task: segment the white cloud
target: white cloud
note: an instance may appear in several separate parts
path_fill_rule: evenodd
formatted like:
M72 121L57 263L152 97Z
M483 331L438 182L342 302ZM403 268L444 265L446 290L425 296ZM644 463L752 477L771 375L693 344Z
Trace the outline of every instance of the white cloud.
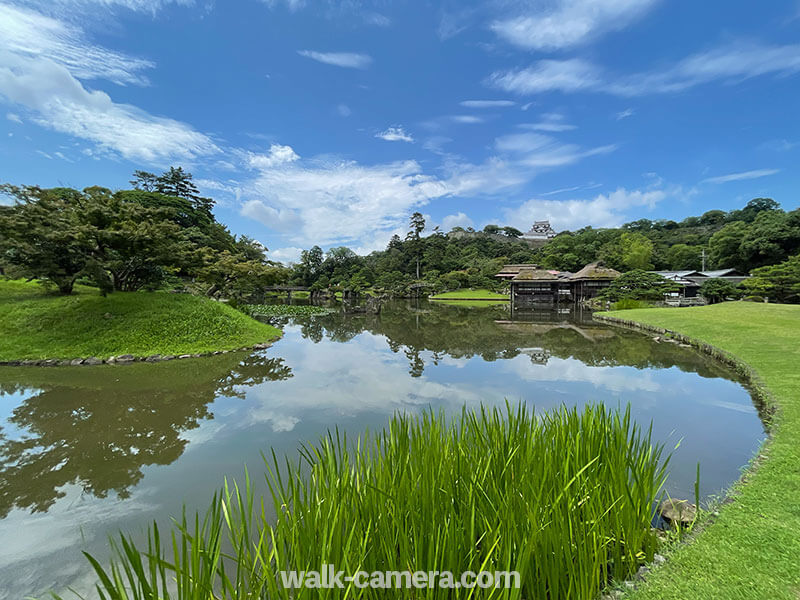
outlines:
M776 174L781 170L777 169L761 169L757 170L754 170L723 175L704 179L701 183L710 183L717 184L735 181L754 179Z
M460 102L460 105L469 108L494 108L515 106L516 102L508 100L467 100Z
M348 117L352 115L352 111L348 105L342 103L337 105L336 110L339 116L344 117Z
M612 152L616 149L616 145L606 145L585 150L574 144L564 144L547 135L535 133L522 133L520 134L511 134L499 137L495 140L495 147L499 152L512 155L521 166L544 168L561 166L572 164L585 157Z
M270 259L286 264L299 262L303 249L298 247L285 247L269 251L268 255Z
M78 79L105 79L121 84L145 84L146 80L139 72L153 65L149 61L133 58L90 44L78 27L27 9L8 5L0 5L0 95L10 102L27 108L31 113L29 120L39 125L95 143L104 151L113 151L130 160L164 164L176 158L189 159L214 153L220 150L209 137L178 121L149 114L131 105L115 103L107 93L87 89Z
M303 246L314 244L326 245L368 240L404 224L411 210L450 192L443 183L422 173L421 167L414 160L368 166L349 161L300 160L272 168L261 169L257 177L244 186L244 197L249 198L241 212L273 229L287 233L292 241Z
M305 6L305 0L260 0L269 7L272 8L285 4L289 10L293 12Z
M658 203L674 193L663 189L637 190L630 190L619 188L610 194L600 194L589 200L576 199L563 201L544 199L530 199L518 207L506 211L506 218L509 223L525 224L540 220L549 219L556 230L575 229L585 226L604 227L617 227L627 219L625 212L632 207L647 207L652 208Z
M23 122L20 116L14 113L9 112L6 115L7 120L19 124L23 124Z
M321 52L309 50L299 50L298 54L325 64L346 68L365 69L369 67L373 61L369 55L357 53L341 52Z
M154 66L152 62L118 53L89 43L80 29L75 26L22 7L0 4L0 53L9 53L28 58L47 58L65 67L78 79L105 79L120 84L146 84L147 80L140 72Z
M531 180L535 175L534 170L526 168L514 160L496 156L492 156L483 162L476 164L453 161L446 162L444 169L447 176L444 181L451 194L457 196L484 195L491 195L521 186Z
M800 72L800 45L768 46L750 42L744 42L721 47L691 55L672 66L651 71L613 78L603 73L599 67L581 59L553 60L541 60L529 67L495 72L487 80L488 84L502 90L523 95L558 91L566 93L582 91L601 92L626 97L654 94L680 92L696 86L717 81L734 84L750 78L771 74L780 75L790 75Z
M86 7L90 7L94 5L98 5L111 8L117 6L135 11L146 12L154 14L168 4L174 4L186 6L190 6L194 4L195 0L48 0L55 3L53 4L65 6L71 9Z
M431 152L438 154L445 154L444 146L453 141L452 138L444 136L432 136L427 138L423 144L423 148Z
M539 61L533 66L526 68L493 73L488 80L489 84L505 91L520 94L535 94L552 91L573 92L588 89L596 89L601 86L597 68L591 64L581 59L554 60L549 59Z
M442 12L439 24L437 28L437 34L440 40L444 41L456 36L468 28L478 9L470 6L465 8L460 8L452 12L446 10Z
M575 144L566 144L549 135L534 133L517 133L497 137L494 146L497 153L480 164L466 163L456 157L448 157L443 166L444 176L443 181L452 195L493 195L519 187L531 181L538 175L548 170L576 163L588 157L613 152L617 147L612 144L585 149Z
M607 86L609 92L625 96L678 92L702 84L721 80L727 83L736 83L750 78L768 74L790 75L800 71L800 44L779 46L768 46L750 42L744 42L724 46L691 55L670 68L635 75L621 79Z
M45 58L32 58L6 53L0 55L0 94L11 102L24 106L37 114L33 121L50 129L96 143L104 150L117 152L127 159L152 163L165 163L175 158L191 159L220 151L215 143L206 135L196 131L187 124L171 119L153 116L131 105L115 103L105 92L87 90L65 67Z
M241 214L265 225L274 230L281 231L287 231L302 225L299 212L286 208L276 208L260 200L249 200L244 203L241 209Z
M616 114L616 120L622 120L634 115L635 111L631 108L628 108L622 111L621 111Z
M375 137L388 141L402 141L412 143L414 142L413 137L409 134L400 126L394 126L386 129L386 130L375 135Z
M792 150L796 147L800 146L800 142L792 141L783 138L775 139L769 140L759 145L759 149L780 152L784 152Z
M657 3L657 0L558 0L554 2L536 4L537 8L545 5L531 14L525 13L494 21L490 28L501 38L515 45L526 49L551 50L571 47L589 40L602 33L623 29Z
M458 226L464 228L471 227L475 224L473 222L464 212L458 212L458 213L445 216L442 220L442 231L447 232Z
M247 158L247 163L250 168L259 169L267 169L295 161L300 158L290 146L276 144L272 144L267 154L248 153Z
M558 113L544 113L542 117L541 121L537 123L532 123L520 124L519 127L525 129L529 129L537 131L554 132L562 132L576 129L576 126L565 122L565 116Z
M383 14L377 13L369 13L363 16L365 24L381 27L389 27L391 24L391 19Z
M476 124L484 122L484 118L472 115L454 115L449 118L454 122L465 124Z

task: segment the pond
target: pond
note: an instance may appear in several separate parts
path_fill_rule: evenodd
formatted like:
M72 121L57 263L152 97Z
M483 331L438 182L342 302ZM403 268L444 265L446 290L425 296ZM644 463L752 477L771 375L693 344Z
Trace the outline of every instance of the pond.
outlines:
M383 426L395 411L444 410L452 415L463 407L523 402L537 411L600 402L613 407L630 405L638 423L653 425L654 438L675 450L667 489L672 497L693 498L697 462L701 463L701 492L704 497L720 494L736 479L766 434L748 391L734 373L694 350L591 321L591 315L572 311L511 313L506 306L462 307L408 300L387 305L379 316L333 314L282 320L285 336L269 350L156 364L50 369L0 367L0 578L0 598L16 598L72 588L88 594L94 579L80 550L104 557L109 536L119 531L142 532L154 519L166 524L183 506L203 509L226 477L243 480L245 464L256 479L261 471L263 451L297 458L297 447L335 427L354 435Z

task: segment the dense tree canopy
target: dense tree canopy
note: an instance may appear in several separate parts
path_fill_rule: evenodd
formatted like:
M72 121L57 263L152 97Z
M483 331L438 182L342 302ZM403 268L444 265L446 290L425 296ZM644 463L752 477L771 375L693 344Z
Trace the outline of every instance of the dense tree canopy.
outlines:
M504 263L535 263L547 269L575 272L591 262L602 260L609 266L622 272L634 270L701 270L705 259L705 269L735 268L745 272L766 264L772 264L800 251L800 209L785 213L772 199L756 198L742 209L731 211L711 210L698 217L689 217L681 221L640 219L616 228L586 228L561 233L543 245L532 245L521 239L522 233L513 227L489 223L479 233L471 228L454 227L448 234L437 231L424 236L424 219L420 213L413 214L405 241L395 234L386 249L366 256L350 255L345 262L335 257L342 249L332 249L326 254L317 246L305 252L292 272L295 283L320 289L334 287L357 289L372 286L395 295L413 295L422 290L429 292L470 287L497 289L503 284L493 277Z
M800 299L800 253L777 265L767 266L756 269L752 272L753 277L743 282L742 286L747 293L764 297L781 303L790 302L797 303Z
M159 177L138 171L135 181L139 189L113 192L103 187L91 187L81 191L68 188L45 189L33 186L2 186L1 191L15 200L15 204L0 211L0 262L10 275L39 279L54 285L64 294L70 294L78 280L95 285L104 292L155 289L168 284L201 286L203 292L233 298L255 294L287 276L287 271L266 259L266 247L245 237L237 238L216 221L211 211L213 201L199 196L190 175L178 167Z
M682 221L638 219L619 228L587 228L563 232L544 243L528 243L517 228L490 223L480 231L456 227L446 234L436 228L427 236L424 216L416 211L410 218L406 237L393 236L385 249L361 257L347 247L322 248L315 246L302 252L300 261L289 270L267 260L265 248L251 239L234 237L212 214L213 200L201 196L189 172L174 167L160 175L137 170L132 178L133 190L112 191L98 186L84 189L2 186L1 191L15 200L14 206L0 206L0 273L43 279L67 295L79 279L96 285L104 291L154 289L169 283L191 287L202 293L242 299L282 281L315 289L375 289L392 295L409 296L468 287L499 289L504 285L494 277L504 263L534 263L548 269L574 272L599 259L618 271L687 270L734 268L744 272L779 263L800 252L800 208L786 213L774 199L756 198L734 211L711 210Z
M639 300L662 300L667 293L680 291L680 285L673 281L668 280L656 273L635 269L623 274L612 282L602 295L603 298L612 301L617 301L626 299Z
M702 283L699 290L700 294L711 304L723 301L727 299L734 299L741 296L741 292L737 285L728 280L717 278L710 278Z

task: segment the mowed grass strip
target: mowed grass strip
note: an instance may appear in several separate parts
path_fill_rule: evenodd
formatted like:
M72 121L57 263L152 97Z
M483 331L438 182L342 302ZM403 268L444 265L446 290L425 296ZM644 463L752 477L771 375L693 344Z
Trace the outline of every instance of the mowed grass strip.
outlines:
M716 521L693 542L677 549L666 564L651 574L645 585L629 596L634 600L741 599L798 600L800 596L800 306L732 302L698 308L630 310L603 314L676 331L732 353L756 370L773 395L778 408L771 430L772 436L763 450L763 458L742 484L737 485L732 503L724 507Z
M509 296L505 294L501 294L485 289L466 289L441 293L429 297L430 299L437 300L490 300L509 301Z
M0 361L35 359L105 358L125 354L138 356L191 354L235 349L276 339L281 334L278 329L259 322L226 305L203 298L188 295L152 292L114 293L103 298L96 289L78 286L73 296L54 295L38 284L18 281L0 281Z

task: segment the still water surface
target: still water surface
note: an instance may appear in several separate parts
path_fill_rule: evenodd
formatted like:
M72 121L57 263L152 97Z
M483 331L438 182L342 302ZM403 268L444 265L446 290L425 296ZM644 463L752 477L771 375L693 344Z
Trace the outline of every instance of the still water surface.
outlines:
M335 314L283 321L284 337L269 350L157 364L48 369L0 367L0 599L23 597L71 587L87 593L93 581L80 550L105 556L108 536L119 530L139 532L155 519L164 524L185 505L202 509L226 476L241 479L246 464L252 473L260 471L262 450L296 457L299 443L316 440L334 426L354 434L383 426L394 411L444 410L452 414L463 407L523 401L539 412L563 404L574 406L599 401L613 407L630 405L638 423L653 424L654 438L672 448L680 443L672 461L668 490L673 497L693 497L696 463L701 463L701 494L717 495L734 481L765 435L748 392L733 373L693 350L653 341L649 336L594 323L588 315L564 313L514 313L513 320L506 307L468 308L408 302L387 306L380 316Z

